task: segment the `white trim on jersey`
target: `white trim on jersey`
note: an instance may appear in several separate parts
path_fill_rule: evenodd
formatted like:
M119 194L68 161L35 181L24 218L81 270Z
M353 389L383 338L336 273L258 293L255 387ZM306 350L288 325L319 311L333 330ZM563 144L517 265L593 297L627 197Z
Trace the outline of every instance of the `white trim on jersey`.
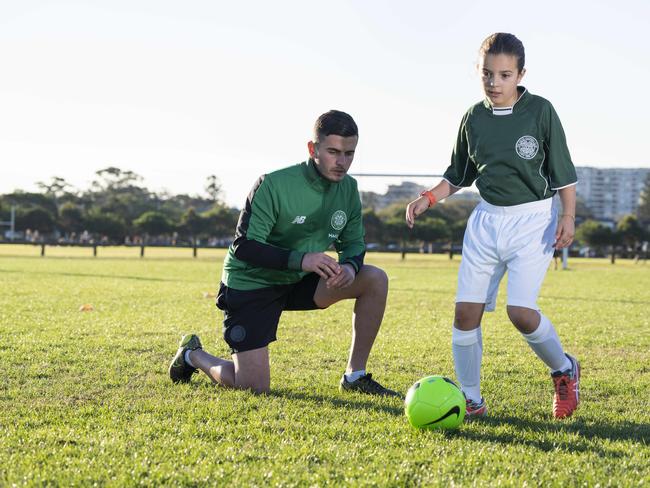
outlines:
M543 195L546 195L546 191L547 191L550 185L549 186L549 181L542 173L542 168L545 161L545 158L543 158L540 164L538 172L545 182L545 187Z
M511 107L492 107L492 114L498 116L511 115L513 112L513 106L509 106Z
M514 112L514 107L528 90L525 87L524 89L515 102L512 106L508 107L494 107L491 103L490 105L492 109L492 114L498 116L510 115Z
M551 188L551 190L555 191L569 187L577 185L577 181L575 182L561 187Z
M443 177L442 179L445 181L447 181L448 184L455 188L463 188L462 186L458 186L452 183L447 179ZM464 180L464 177L463 178Z

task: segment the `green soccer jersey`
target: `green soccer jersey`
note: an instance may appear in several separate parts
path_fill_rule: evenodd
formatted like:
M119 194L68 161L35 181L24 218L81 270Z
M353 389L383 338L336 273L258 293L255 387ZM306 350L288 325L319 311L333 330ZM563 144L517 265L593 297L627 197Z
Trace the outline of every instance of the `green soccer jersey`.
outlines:
M487 100L476 104L469 109L462 120L450 165L445 172L444 179L456 187L468 187L475 181L481 196L488 203L499 206L517 205L550 198L557 190L577 183L577 176L570 155L561 123L551 103L544 98L530 94L523 87L519 87L521 95L512 108L493 108Z
M365 249L361 204L356 181L347 174L341 182L331 182L321 177L312 160L267 174L260 178L249 195L245 206L241 213L236 232L236 237L224 261L222 281L228 287L241 290L247 290L298 282L306 273L301 270L302 257L309 252L323 252L333 245L339 255L339 263L350 263L358 273L363 261Z

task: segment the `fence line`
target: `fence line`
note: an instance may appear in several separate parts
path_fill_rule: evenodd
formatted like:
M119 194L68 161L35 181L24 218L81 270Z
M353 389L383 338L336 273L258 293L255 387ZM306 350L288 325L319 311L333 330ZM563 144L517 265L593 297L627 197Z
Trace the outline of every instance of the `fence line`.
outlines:
M29 241L0 241L0 245L6 244L9 245L17 245L40 246L40 256L45 258L46 252L46 247L56 247L93 248L93 257L97 257L97 248L108 247L133 248L140 248L140 258L145 258L145 248L185 249L192 249L192 255L195 259L198 255L198 249L227 249L227 246L182 245L169 245L147 244L98 244L64 243L44 241L31 242Z

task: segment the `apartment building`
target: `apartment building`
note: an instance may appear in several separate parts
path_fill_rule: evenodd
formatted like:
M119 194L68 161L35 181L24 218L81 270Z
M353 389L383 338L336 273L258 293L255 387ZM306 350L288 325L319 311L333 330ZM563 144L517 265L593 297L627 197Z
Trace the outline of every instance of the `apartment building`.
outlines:
M578 177L577 194L585 203L596 219L616 221L626 214L634 214L639 204L640 196L645 186L646 179L650 173L650 168L610 168L576 167Z

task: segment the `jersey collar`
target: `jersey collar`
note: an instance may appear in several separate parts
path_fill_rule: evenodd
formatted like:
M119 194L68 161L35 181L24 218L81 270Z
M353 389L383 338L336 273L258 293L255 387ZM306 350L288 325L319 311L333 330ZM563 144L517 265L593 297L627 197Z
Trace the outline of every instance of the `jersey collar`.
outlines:
M517 89L519 95L513 106L507 107L495 107L490 103L489 99L485 98L484 105L487 109L491 111L493 115L498 116L512 115L516 111L515 108L517 105L517 111L523 106L529 97L529 94L526 88L522 86L518 86Z
M306 162L304 174L306 178L312 187L317 190L324 192L328 190L333 183L321 176L316 167L314 162L311 158Z

